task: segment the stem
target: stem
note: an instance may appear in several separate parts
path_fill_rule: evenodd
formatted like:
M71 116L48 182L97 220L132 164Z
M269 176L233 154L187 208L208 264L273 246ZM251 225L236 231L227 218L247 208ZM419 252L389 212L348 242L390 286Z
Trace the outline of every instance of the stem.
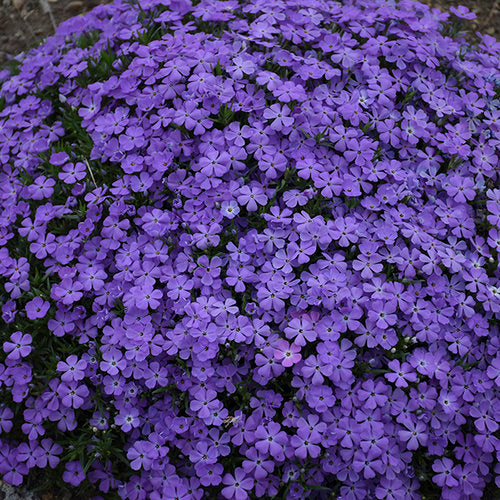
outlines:
M92 179L92 181L95 187L97 187L97 185L94 177L93 172L87 159L84 159L84 161L89 171L90 175Z

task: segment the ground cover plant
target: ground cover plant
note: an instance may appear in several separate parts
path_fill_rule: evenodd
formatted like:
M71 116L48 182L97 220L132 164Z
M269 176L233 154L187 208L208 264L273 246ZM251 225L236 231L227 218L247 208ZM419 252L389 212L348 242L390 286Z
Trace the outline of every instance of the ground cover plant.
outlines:
M463 7L446 14L414 1L234 1L145 0L119 1L62 23L53 37L0 74L0 278L1 282L0 377L0 475L12 485L41 476L40 488L60 487L61 479L85 498L174 499L209 498L474 499L498 494L500 483L499 396L500 364L498 251L500 247L499 130L500 44L486 35L470 46L461 30L472 14Z

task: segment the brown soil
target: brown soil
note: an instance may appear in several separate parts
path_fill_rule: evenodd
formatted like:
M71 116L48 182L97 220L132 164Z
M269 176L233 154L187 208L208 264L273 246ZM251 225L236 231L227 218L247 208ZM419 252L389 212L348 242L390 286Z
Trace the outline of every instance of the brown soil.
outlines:
M100 3L109 3L110 0L0 0L0 68L8 59L39 45L46 38L54 34L54 26L68 18L85 13Z
M0 68L4 65L7 60L38 45L47 37L54 33L54 25L70 17L84 13L100 3L107 3L111 0L0 0ZM421 0L434 8L445 10L451 6L465 5L477 14L477 18L469 24L471 30L486 33L500 39L500 0ZM50 9L43 8L44 4Z

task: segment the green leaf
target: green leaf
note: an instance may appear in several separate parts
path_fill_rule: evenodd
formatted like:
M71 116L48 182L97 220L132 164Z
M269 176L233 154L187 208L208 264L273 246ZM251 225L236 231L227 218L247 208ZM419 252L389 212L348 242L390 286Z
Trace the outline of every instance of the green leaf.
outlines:
M325 135L328 129L328 127L324 127L326 128L320 133L316 134L316 136L314 138L318 144Z
M218 60L216 65L214 66L213 71L214 75L217 76L222 76L223 74L223 69L221 65L219 60Z
M331 492L332 490L331 488L324 486L316 485L312 485L306 484L304 485L305 489L309 490L326 491Z
M91 449L91 453L93 453L93 455L84 465L81 461L80 463L82 467L83 474L86 475L92 464L97 460L96 451L92 450Z

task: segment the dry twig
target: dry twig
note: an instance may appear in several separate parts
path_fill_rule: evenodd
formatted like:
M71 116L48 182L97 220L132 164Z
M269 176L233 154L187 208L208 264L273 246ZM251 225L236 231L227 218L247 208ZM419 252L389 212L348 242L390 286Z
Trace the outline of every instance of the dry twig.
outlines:
M54 31L55 32L56 32L57 26L51 7L47 0L39 0L39 2L43 12L49 15Z

